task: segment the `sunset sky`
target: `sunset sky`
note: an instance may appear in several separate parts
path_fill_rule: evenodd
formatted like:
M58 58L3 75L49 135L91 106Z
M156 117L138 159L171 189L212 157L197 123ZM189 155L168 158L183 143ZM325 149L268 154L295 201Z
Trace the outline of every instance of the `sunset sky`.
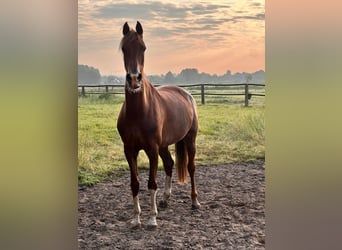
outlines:
M137 20L141 22L144 30L144 40L147 47L145 54L145 73L149 75L154 74L164 74L170 71L178 73L185 68L196 68L201 72L213 74L223 74L230 69L232 73L241 72L253 72L261 69L265 71L265 9L264 0L192 1L141 1L99 0L95 1L87 0L78 0L78 56L79 64L85 64L99 69L102 75L125 75L122 54L118 47L122 36L122 26L127 21L131 27L135 28Z

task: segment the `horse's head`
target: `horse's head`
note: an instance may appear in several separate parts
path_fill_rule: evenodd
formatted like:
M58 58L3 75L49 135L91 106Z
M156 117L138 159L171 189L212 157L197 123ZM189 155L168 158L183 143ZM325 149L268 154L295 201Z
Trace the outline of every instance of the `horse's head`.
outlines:
M121 47L123 54L124 58L124 62L126 73L126 86L129 92L135 93L141 90L141 86L142 76L144 64L144 53L146 49L145 44L143 40L143 30L140 22L137 22L136 27L136 31L130 28L126 21L123 27L123 33L124 37L122 39L121 43Z

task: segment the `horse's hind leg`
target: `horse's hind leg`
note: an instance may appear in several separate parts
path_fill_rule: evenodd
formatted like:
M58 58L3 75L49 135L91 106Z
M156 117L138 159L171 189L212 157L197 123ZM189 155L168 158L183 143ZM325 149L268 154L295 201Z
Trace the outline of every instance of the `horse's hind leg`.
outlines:
M185 141L186 145L188 154L188 170L191 180L191 195L192 205L192 209L196 209L200 208L200 204L197 199L198 195L196 188L194 173L195 173L195 167L194 160L196 151L195 138L196 134L192 134L190 133L186 136Z
M161 156L163 163L164 169L166 174L165 181L165 188L163 196L163 200L160 201L159 204L160 207L165 208L167 207L167 202L170 197L171 193L172 181L171 183L172 174L172 170L174 163L174 162L168 149L168 147L164 147L166 148L160 148L159 151L159 155Z

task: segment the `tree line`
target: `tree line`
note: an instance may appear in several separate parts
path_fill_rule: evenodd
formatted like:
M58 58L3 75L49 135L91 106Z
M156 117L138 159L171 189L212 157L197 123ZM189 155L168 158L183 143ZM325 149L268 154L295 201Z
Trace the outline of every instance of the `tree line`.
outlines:
M188 68L182 70L179 74L175 74L170 71L165 74L157 75L147 75L147 78L154 84L180 84L203 83L244 83L248 82L253 83L265 83L265 72L261 70L251 73L244 72L232 74L230 70L227 70L225 74L221 75L204 73L205 72L200 73L197 69L193 68ZM78 84L124 84L125 76L101 76L101 75L98 69L85 65L78 65Z

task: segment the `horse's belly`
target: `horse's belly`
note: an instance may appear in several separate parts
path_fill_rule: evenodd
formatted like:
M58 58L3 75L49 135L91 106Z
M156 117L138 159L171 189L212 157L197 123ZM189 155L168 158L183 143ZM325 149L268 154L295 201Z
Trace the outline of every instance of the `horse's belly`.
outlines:
M162 146L166 146L174 144L181 140L186 136L189 131L191 127L190 122L188 125L180 126L174 125L176 126L170 126L170 123L168 127L163 129L162 140Z

